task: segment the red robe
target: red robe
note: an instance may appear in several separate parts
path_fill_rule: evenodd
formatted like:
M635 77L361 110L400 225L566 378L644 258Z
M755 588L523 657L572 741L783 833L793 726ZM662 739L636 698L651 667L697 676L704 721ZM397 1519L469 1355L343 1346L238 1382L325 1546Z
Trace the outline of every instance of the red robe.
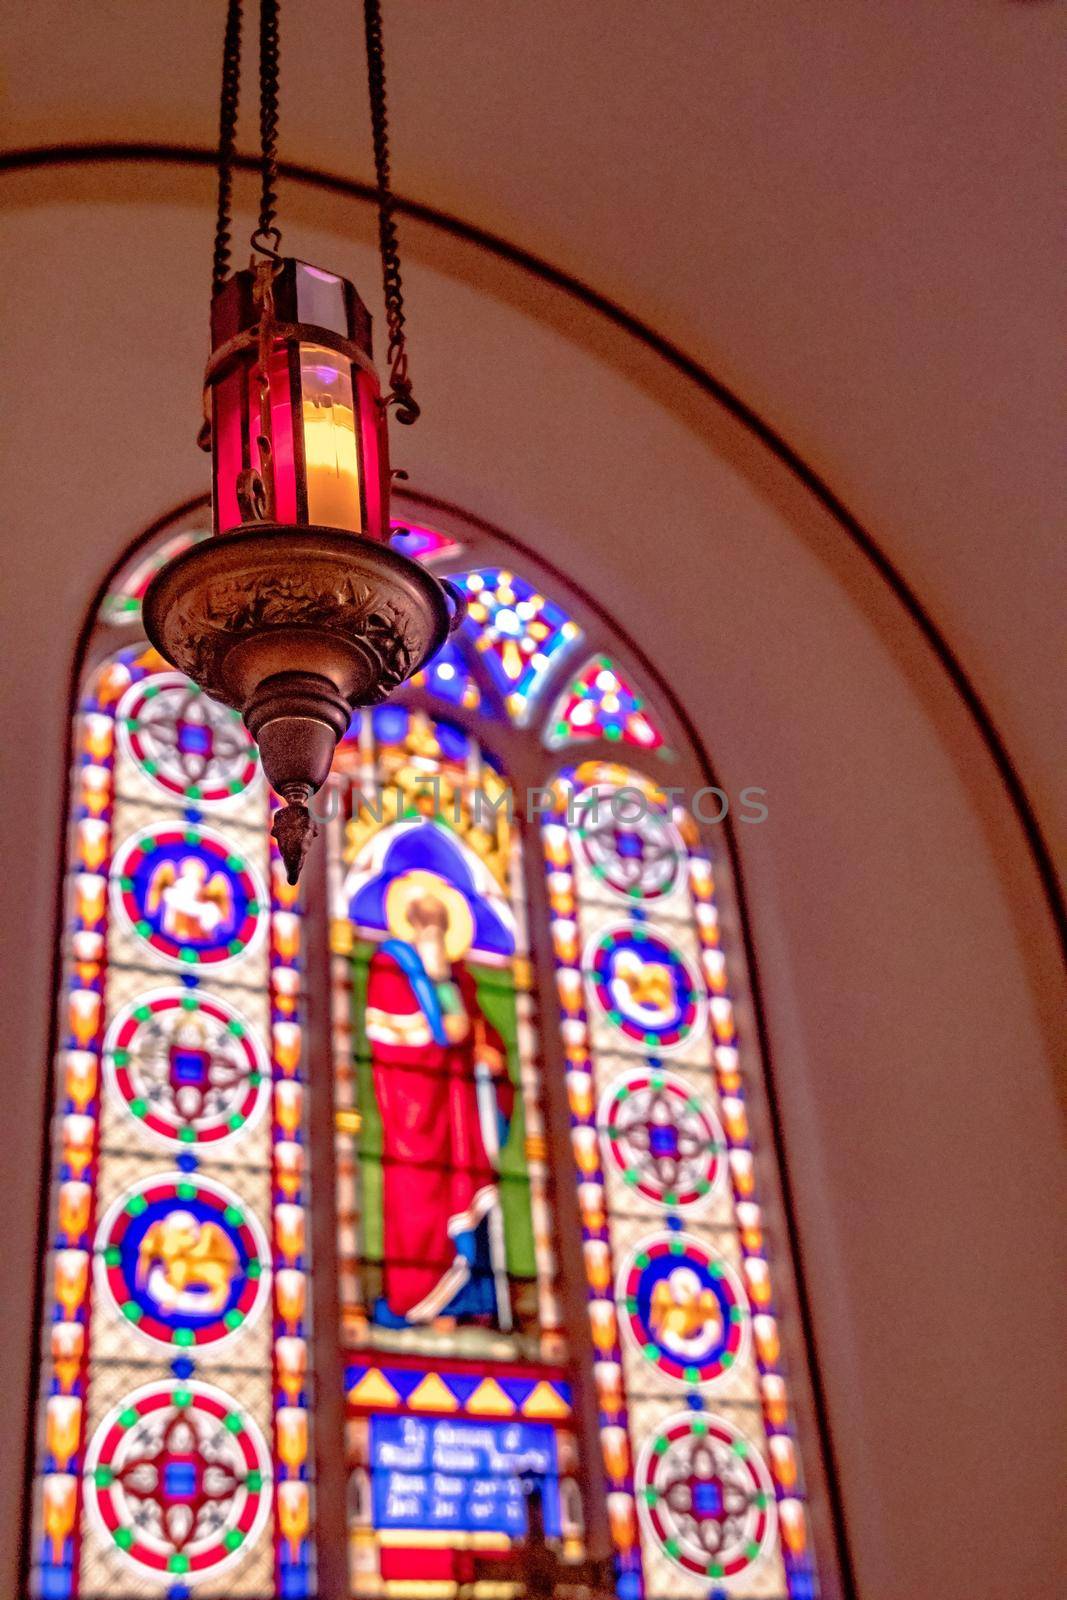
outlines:
M382 1121L384 1298L392 1315L423 1324L443 1313L471 1277L472 1238L497 1201L497 1172L485 1145L476 1091L475 1063L485 1044L504 1054L504 1042L480 1012L474 979L462 964L454 965L450 974L470 1023L469 1035L459 1044L439 1043L433 1036L435 1019L419 1002L415 984L388 949L378 949L370 964L367 998L367 1028L374 1086ZM391 1016L416 1025L418 1042L391 1043L386 1037ZM507 1077L494 1079L497 1107L506 1122L513 1110L514 1088Z

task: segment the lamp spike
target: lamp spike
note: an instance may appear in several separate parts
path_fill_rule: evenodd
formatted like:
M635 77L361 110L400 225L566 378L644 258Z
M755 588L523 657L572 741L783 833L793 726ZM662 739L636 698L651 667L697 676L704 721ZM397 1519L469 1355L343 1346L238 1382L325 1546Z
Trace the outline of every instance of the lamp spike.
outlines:
M306 803L313 791L310 786L305 784L288 785L285 792L286 805L275 814L271 832L277 843L286 871L287 881L292 887L297 884L303 864L318 833L318 829Z

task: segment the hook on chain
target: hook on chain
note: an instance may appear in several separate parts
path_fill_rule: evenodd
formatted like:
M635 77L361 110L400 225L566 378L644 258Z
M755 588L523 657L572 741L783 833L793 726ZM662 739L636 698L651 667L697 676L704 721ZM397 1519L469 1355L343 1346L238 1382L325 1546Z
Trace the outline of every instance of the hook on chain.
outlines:
M275 263L280 263L282 259L280 252L280 248L282 237L281 230L275 226L264 228L260 225L253 233L250 238L250 245L253 251Z
M261 195L257 226L250 239L252 251L275 262L280 261L281 231L276 224L278 171L277 156L280 71L280 0L260 0L259 61L260 97ZM228 0L223 49L223 62L219 120L217 221L213 255L212 292L216 294L229 275L231 258L233 179L240 90L242 34L242 0Z
M277 257L282 233L276 226L278 173L277 166L277 142L279 119L280 52L280 0L260 0L260 132L261 154L261 195L258 225L251 238L252 247L263 255Z
M385 397L385 405L395 405L398 422L408 426L418 419L421 410L414 398L408 370L402 286L394 197L391 190L383 32L380 0L364 0L365 33L379 220L379 243L383 274L383 287L388 334L388 351L390 394Z

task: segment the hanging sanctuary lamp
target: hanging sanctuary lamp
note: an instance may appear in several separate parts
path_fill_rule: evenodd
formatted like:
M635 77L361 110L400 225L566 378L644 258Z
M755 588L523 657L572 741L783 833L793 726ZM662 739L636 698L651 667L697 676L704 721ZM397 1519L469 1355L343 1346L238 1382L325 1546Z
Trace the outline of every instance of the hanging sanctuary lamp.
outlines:
M307 804L329 775L332 756L355 707L378 704L433 656L461 618L462 603L452 587L391 548L387 409L408 425L419 416L408 374L399 260L389 173L380 0L363 0L387 325L390 392L383 397L372 360L370 315L351 282L281 252L276 213L280 0L260 0L261 204L250 267L230 273L231 206L240 74L241 0L229 0L225 35L219 147L219 200L211 301L211 353L205 374L205 424L200 440L213 456L213 537L175 557L155 576L143 600L145 631L160 654L216 699L239 710L260 752L265 776L284 803L272 826L291 883L295 883L317 829Z

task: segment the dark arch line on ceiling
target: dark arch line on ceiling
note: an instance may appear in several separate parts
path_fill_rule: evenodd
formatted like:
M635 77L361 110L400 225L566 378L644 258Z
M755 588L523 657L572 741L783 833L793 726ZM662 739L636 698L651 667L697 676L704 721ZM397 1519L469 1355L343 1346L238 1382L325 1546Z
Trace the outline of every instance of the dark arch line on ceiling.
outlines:
M419 201L396 197L398 212L471 244L531 274L567 294L635 339L720 405L771 451L823 506L912 620L952 685L983 742L1018 821L1038 875L1063 955L1067 958L1067 905L1052 855L1028 791L988 708L955 652L911 585L871 534L816 471L763 417L685 350L606 295L538 255L486 229ZM147 162L213 169L217 161L215 150L157 142L85 142L0 151L0 176L38 169ZM278 172L288 180L368 203L376 202L376 189L368 183L299 163L280 161ZM259 158L239 153L234 164L242 172L259 173Z

